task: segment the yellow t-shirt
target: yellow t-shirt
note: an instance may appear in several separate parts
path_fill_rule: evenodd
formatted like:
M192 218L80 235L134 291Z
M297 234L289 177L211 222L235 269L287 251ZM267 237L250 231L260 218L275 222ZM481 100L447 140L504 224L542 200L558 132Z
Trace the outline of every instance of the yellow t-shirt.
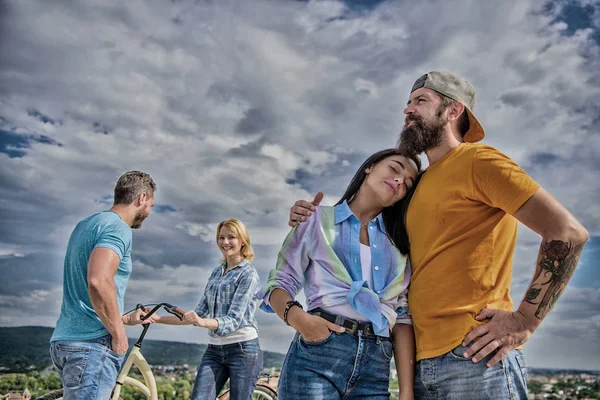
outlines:
M514 162L494 148L481 144L463 143L427 169L417 188L407 213L407 229L409 234L412 274L408 299L417 341L417 360L439 356L459 345L469 331L483 323L473 318L486 306L513 311L513 302L509 293L512 274L512 260L516 239L518 222L512 215L541 187Z

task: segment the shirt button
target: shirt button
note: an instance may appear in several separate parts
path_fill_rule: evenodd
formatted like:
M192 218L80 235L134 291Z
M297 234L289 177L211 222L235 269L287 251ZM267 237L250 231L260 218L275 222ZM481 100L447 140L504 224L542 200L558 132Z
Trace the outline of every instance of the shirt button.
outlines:
M374 244L373 243L373 248L377 248L378 247Z
M380 269L378 268L380 267L376 266L373 268L377 271Z
M368 227L372 230L373 228L373 226Z

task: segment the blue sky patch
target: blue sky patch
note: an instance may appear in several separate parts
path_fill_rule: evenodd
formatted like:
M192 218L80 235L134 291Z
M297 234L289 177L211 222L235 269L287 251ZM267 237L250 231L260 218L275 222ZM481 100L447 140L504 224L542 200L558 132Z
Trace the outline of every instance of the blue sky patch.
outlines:
M347 5L352 9L361 11L366 10L370 10L374 9L382 3L383 3L387 0L344 0L343 2Z
M11 158L20 158L25 156L27 152L26 149L31 148L31 142L36 142L44 144L55 145L60 147L64 146L50 137L42 134L22 134L14 132L16 128L5 118L0 116L0 153L5 153ZM28 110L28 114L44 120L48 118L44 116L35 110ZM51 123L54 124L54 120L47 120Z
M577 30L586 29L593 29L592 37L600 46L600 34L594 25L594 7L588 4L584 5L573 2L567 2L562 8L561 12L553 22L565 22L568 26L565 32L566 35L573 35ZM552 10L557 6L552 2L547 3L547 8L550 12Z
M26 136L18 134L5 130L0 129L0 152L7 154L11 158L19 158L25 156L26 152L25 149L29 148L30 146L28 138Z
M365 12L372 11L387 0L342 0L341 2L345 4L351 11L360 12ZM329 19L328 22L336 20L342 20L347 18L341 16ZM309 0L296 0L296 1L309 3Z
M598 266L600 262L600 236L592 236L585 246L583 251L577 268L569 284L571 286L581 288L600 288L600 270Z

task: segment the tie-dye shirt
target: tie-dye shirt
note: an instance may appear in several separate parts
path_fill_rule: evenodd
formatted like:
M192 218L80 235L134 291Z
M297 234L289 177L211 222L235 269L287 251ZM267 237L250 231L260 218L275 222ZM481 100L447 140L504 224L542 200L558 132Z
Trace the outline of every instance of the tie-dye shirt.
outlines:
M402 255L392 243L387 236L381 214L368 223L368 231L371 253L371 264L373 276L373 289L369 288L362 275L360 252L360 232L361 222L351 211L347 203L344 202L334 207L328 206L318 206L311 217L291 230L284 242L278 256L277 267L270 272L267 285L258 295L263 301L261 308L266 311L273 312L269 302L270 293L277 288L285 289L293 298L304 287L308 311L320 307L324 308L347 304L373 324L376 334L388 337L390 330L395 323L412 324L407 302L407 290L410 279L410 268L407 262L407 257Z

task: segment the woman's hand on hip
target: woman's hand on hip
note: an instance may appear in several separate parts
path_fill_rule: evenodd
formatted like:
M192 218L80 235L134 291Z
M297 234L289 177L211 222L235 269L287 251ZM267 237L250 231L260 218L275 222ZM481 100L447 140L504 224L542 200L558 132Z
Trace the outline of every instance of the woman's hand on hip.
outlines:
M306 313L298 325L297 329L304 339L311 342L317 342L323 340L328 337L331 331L341 333L345 332L345 328L327 321L320 317Z

